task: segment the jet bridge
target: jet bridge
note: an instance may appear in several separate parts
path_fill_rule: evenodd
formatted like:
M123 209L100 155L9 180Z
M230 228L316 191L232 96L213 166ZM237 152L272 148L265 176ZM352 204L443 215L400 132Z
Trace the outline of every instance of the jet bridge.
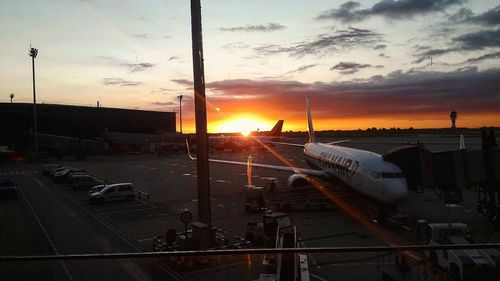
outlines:
M465 147L455 150L431 152L425 148L422 144L398 148L383 155L384 159L398 165L407 179L409 189L418 191L425 187L430 187L438 190L443 200L447 203L457 203L463 201L463 189L469 189L477 191L479 198L478 211L488 217L493 221L500 224L500 149L497 145L493 128L481 128L482 147L478 149L465 149Z

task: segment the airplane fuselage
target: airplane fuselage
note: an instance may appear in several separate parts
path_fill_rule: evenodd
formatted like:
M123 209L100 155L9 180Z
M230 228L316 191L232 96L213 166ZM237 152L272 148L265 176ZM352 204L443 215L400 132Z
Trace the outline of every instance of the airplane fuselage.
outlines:
M368 151L339 146L319 143L306 143L304 149L306 160L312 167L321 169L326 173L341 180L355 190L377 201L387 205L397 205L406 199L408 194L408 189L406 180L399 167L392 163L385 161L381 155Z

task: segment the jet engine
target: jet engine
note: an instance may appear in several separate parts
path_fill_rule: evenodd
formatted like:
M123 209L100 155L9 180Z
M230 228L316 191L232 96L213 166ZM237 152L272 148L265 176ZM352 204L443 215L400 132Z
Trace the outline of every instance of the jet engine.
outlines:
M306 176L299 174L292 174L288 179L288 187L293 188L300 187L304 187L310 185L310 183L307 178Z

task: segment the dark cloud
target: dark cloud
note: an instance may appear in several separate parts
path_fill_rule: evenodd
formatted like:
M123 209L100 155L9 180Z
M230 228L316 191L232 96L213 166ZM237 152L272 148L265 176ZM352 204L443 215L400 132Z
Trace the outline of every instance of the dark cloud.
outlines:
M453 52L462 51L473 51L480 50L488 48L496 48L500 47L500 29L495 30L483 30L469 33L461 35L452 39L449 48L443 49L425 49L421 52L417 52L414 56L418 58L412 63L419 63L433 56L438 56Z
M339 20L344 23L358 22L366 19L372 16L380 16L395 20L411 18L418 15L424 15L429 13L443 11L449 7L455 5L462 4L465 0L382 0L367 9L359 9L360 5L358 2L350 1L343 4L338 8L325 11L316 18L320 20L329 19Z
M453 39L454 42L458 43L461 50L476 50L483 49L489 47L500 47L500 29L495 30L484 30L466 34L460 36Z
M468 8L460 8L457 12L448 17L448 20L454 23L459 23L464 21L467 20L473 16L473 12Z
M253 49L260 55L269 55L282 53L286 53L292 56L301 57L305 55L311 55L322 56L328 53L339 51L344 49L365 46L370 46L377 43L381 40L381 35L370 30L351 27L344 30L338 30L328 34L321 34L312 40L300 42L290 46L270 45L259 46Z
M496 59L500 58L500 52L496 52L487 54L477 57L468 59L461 63L473 63L485 60L492 59Z
M141 84L141 83L142 82L125 80L121 78L104 78L101 82L105 85L113 85L125 87L130 86L137 86Z
M386 45L384 44L381 44L377 45L373 48L376 50L385 49L386 47Z
M171 81L181 85L188 86L193 86L193 81L186 79L172 79Z
M359 71L360 69L372 67L372 65L368 64L361 64L353 62L339 62L339 63L332 67L330 67L330 70L337 70L342 74L352 74Z
M308 64L310 65L305 65L301 66L294 70L288 72L288 73L292 73L303 72L307 70L316 66L318 65L316 64Z
M319 118L383 116L411 116L417 114L447 114L451 108L464 113L483 113L500 112L500 93L498 89L500 85L500 69L493 69L480 72L475 68L464 68L449 72L426 72L415 70L411 72L396 71L384 76L378 75L365 80L325 83L320 82L310 83L302 83L297 81L255 80L242 79L218 81L207 84L207 89L212 93L209 97L210 101L226 108L237 108L268 105L275 105L270 110L269 114L277 114L286 108L288 114L297 118L303 118L305 97L309 97L314 106L315 116Z
M286 27L278 23L269 23L265 25L261 24L257 25L248 25L244 26L232 27L220 28L221 31L226 31L233 32L237 31L250 32L268 32L281 30L286 28Z
M180 58L177 56L172 56L167 60L170 61L177 60Z
M485 12L485 13L475 16L470 17L467 19L471 22L478 23L491 26L500 24L500 5L492 9Z
M149 63L138 63L134 64L130 63L121 63L123 64L119 64L128 68L130 72L137 72L142 71L155 67L155 64Z
M377 56L384 58L390 58L390 56L388 56L383 53L379 53L379 55Z
M360 11L353 10L357 8L361 5L358 2L350 1L342 4L338 9L334 9L328 10L319 15L316 19L337 19L343 22L349 23L350 22L355 22L360 21L364 19L368 16L364 10Z

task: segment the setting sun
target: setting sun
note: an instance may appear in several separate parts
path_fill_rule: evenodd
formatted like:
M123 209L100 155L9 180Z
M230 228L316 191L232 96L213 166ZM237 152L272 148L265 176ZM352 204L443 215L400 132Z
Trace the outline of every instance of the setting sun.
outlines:
M268 130L272 127L266 122L251 118L241 118L235 120L221 123L215 126L215 130L220 133L235 133L240 132L242 135L247 136L253 131L264 130Z

